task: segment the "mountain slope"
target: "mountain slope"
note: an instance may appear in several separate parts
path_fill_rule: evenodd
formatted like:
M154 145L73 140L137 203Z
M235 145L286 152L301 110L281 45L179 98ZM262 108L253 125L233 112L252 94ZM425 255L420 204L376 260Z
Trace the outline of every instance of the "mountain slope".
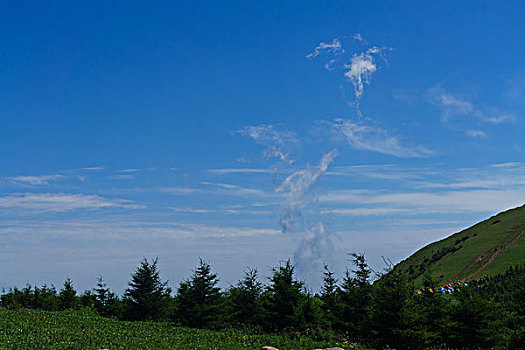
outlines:
M525 263L525 205L501 213L442 240L429 244L398 264L394 269L399 269L408 275L415 285L421 284L424 273L430 270L433 278L443 283L452 280L467 280L477 279L485 275L490 276L505 272L511 266Z

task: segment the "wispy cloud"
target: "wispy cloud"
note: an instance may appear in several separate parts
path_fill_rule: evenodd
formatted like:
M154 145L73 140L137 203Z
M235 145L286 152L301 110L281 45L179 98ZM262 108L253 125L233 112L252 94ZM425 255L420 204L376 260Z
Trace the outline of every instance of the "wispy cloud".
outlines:
M269 169L265 169L245 168L224 168L222 169L209 169L208 172L218 174L233 174L238 173L245 174L256 173L269 174L273 172Z
M522 163L516 162L505 162L507 163L502 163L492 164L489 166L496 168L503 168L514 167L518 167L522 166Z
M24 235L33 235L53 237L61 237L76 236L91 240L100 238L106 240L129 240L130 236L136 239L164 239L187 238L228 238L276 235L281 232L275 229L251 227L247 226L232 226L210 225L169 221L148 221L126 220L118 218L87 220L78 219L70 220L30 220L18 221L14 220L6 221L0 228L0 234L4 233Z
M521 205L524 203L525 187L519 190L478 190L450 191L438 193L422 192L387 193L363 194L357 194L351 191L341 191L326 193L321 198L321 202L342 203L356 205L383 205L387 204L393 208L398 209L410 209L413 214L432 213L451 213L474 212L494 213Z
M50 182L55 181L66 178L66 176L58 174L52 175L29 176L19 176L7 178L10 181L14 183L21 184L36 186L41 185L46 185Z
M486 137L486 133L480 130L468 130L464 133L469 136L473 138L482 138Z
M65 212L77 210L88 209L120 208L131 209L140 209L146 206L128 200L118 199L109 199L94 195L55 193L24 193L22 194L13 194L0 197L0 208L12 210L51 212Z
M322 42L315 48L313 52L306 55L306 58L310 59L314 58L320 54L326 52L332 53L335 54L344 52L340 41L338 38L334 38L331 43L326 43Z
M298 143L295 132L277 130L273 125L260 125L258 126L246 126L236 131L238 133L243 136L251 138L258 144L265 146L264 155L265 157L270 158L274 157L287 164L292 162L289 157L289 148Z
M304 169L295 172L288 176L276 190L276 192L284 192L287 198L283 209L284 213L280 221L283 232L295 229L296 225L296 220L305 218L303 210L312 200L312 187L327 170L330 165L338 153L334 150L325 154L317 167L311 167L309 166Z
M79 170L94 171L101 171L106 169L105 167L101 166L96 166L94 167L88 167L82 168Z
M498 124L515 120L515 116L510 113L501 111L498 109L493 107L482 109L476 106L471 102L457 95L451 93L440 87L435 87L427 90L428 101L442 110L442 115L443 121L448 122L454 117L463 116L463 117L470 116L474 117L481 122L493 124Z
M368 125L363 120L355 121L347 119L337 119L331 123L332 127L336 134L343 135L350 146L355 149L362 150L372 151L404 158L418 158L427 157L433 154L433 152L423 147L419 147L411 148L402 146L397 138L389 134L388 131L381 128Z

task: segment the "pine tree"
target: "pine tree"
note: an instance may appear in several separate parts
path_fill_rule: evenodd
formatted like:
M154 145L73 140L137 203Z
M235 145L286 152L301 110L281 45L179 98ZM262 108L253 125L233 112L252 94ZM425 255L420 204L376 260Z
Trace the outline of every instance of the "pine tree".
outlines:
M297 323L296 311L301 299L301 290L304 285L293 278L294 271L294 267L288 259L285 264L272 269L273 274L270 280L270 284L267 288L265 308L268 314L268 318L267 328L274 330L281 330L290 327L295 327Z
M63 310L67 309L74 308L77 306L77 300L76 291L74 290L72 280L68 277L67 277L64 283L62 288L59 293L60 307Z
M261 324L263 317L263 311L261 297L263 287L257 278L257 269L251 269L246 271L243 279L238 282L235 286L230 287L227 293L227 300L229 320L231 324L238 325L255 326Z
M188 280L181 282L177 291L176 304L176 321L185 326L201 328L212 327L219 327L218 322L220 318L221 295L220 290L217 286L219 281L217 275L211 272L211 266L200 258L200 264L194 271L192 277Z
M132 275L123 299L125 306L125 318L131 320L154 320L156 321L165 319L168 315L169 311L169 303L171 290L167 285L168 282L161 282L160 275L157 267L158 257L150 263L145 259L142 260L140 265Z
M97 288L94 288L93 290L95 301L95 308L100 315L108 317L121 317L121 312L120 301L113 291L107 287L106 283L103 281L102 276L99 276L97 282Z
M342 327L340 320L342 306L340 300L340 290L337 285L338 281L334 276L333 272L329 270L328 265L324 264L323 280L323 284L321 288L321 302L322 300L321 308L324 314L324 318L326 325L330 328L341 329Z

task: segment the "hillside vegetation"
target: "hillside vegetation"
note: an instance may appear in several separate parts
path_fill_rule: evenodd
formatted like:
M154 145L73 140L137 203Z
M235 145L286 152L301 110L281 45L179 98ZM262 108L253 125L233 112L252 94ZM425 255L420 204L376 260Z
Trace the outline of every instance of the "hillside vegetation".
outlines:
M397 265L395 269L407 275L410 280L417 286L422 284L425 274L429 271L434 279L441 283L445 283L452 280L463 280L468 281L504 273L512 266L521 265L525 260L525 205L501 213L444 239L430 244L421 249L408 258Z

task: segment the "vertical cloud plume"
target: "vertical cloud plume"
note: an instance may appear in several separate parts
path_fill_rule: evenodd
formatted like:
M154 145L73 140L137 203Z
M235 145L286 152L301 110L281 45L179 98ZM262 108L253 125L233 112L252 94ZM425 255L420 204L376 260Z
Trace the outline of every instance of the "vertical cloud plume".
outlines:
M276 192L281 192L286 194L286 200L283 207L283 214L280 220L280 223L283 233L290 232L297 232L302 235L294 255L295 262L299 272L313 280L319 272L323 260L327 258L333 250L333 245L325 224L320 220L312 225L308 222L307 208L318 200L318 196L314 190L314 186L326 171L337 155L336 149L323 155L318 165L314 167L308 166L289 175L276 190Z

